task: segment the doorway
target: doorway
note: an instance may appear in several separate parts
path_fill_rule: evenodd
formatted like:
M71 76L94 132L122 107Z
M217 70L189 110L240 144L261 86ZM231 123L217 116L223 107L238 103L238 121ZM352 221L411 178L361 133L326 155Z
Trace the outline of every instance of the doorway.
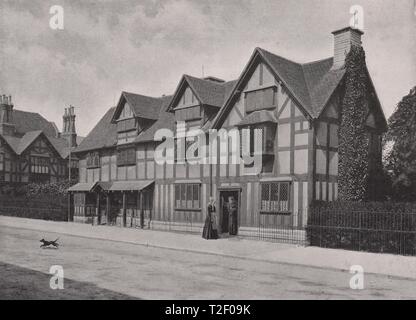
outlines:
M239 217L240 205L240 194L239 190L220 190L220 229L221 233L226 235L233 236L238 234Z

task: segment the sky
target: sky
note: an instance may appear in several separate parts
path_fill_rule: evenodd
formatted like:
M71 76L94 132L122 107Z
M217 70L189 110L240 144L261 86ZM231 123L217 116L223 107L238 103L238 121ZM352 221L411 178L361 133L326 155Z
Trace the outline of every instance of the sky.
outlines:
M390 116L399 101L416 83L416 0L292 0L134 0L109 1L71 0L0 0L0 94L12 95L15 108L39 113L62 129L62 117L65 106L74 105L77 116L76 123L78 134L86 136L108 109L116 104L122 91L127 91L152 96L173 94L183 73L200 77L204 74L230 80L238 78L256 46L298 62L308 62L333 56L333 40L332 31L348 26L351 17L349 10L352 5L361 5L364 10L364 35L362 39L367 58L367 64L386 116ZM59 5L64 9L64 29L56 31L50 27L50 6Z

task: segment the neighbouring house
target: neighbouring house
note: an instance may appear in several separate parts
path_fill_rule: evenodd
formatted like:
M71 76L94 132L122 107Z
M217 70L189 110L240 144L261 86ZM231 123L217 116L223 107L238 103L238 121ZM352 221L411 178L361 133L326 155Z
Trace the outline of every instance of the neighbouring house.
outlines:
M69 160L70 150L74 149L82 139L76 135L75 124L75 115L73 107L66 109L63 118L63 131L59 132L57 126L43 117L38 113L28 112L14 109L11 96L1 95L0 100L0 193L8 193L13 192L15 188L27 183L41 183L58 182L69 178ZM74 154L71 158L71 171L72 179L78 179L78 160Z
M257 47L237 80L225 81L214 77L200 78L184 75L172 96L152 97L123 92L117 105L108 111L74 152L79 159L80 181L70 189L74 198L74 220L89 222L96 218L101 223L105 221L127 226L189 231L200 231L206 216L206 208L210 196L216 200L218 224L222 233L228 233L230 208L236 211L237 233L241 235L268 234L272 237L280 237L278 230L284 228L302 231L306 225L308 206L314 199L328 201L337 200L338 152L338 132L340 121L340 105L344 90L343 83L345 57L352 45L361 46L362 31L348 27L334 32L334 57L307 63L297 63ZM254 175L243 175L245 164L190 164L177 158L175 163L160 165L154 161L155 148L162 142L154 139L155 132L162 128L176 130L178 122L185 122L185 129L200 129L207 133L212 129L262 130L261 153L261 172ZM381 161L381 134L385 131L386 121L374 87L371 88L367 124L368 134L371 139L371 162ZM227 157L228 152L219 151L217 157ZM251 138L249 149L253 152L253 142Z

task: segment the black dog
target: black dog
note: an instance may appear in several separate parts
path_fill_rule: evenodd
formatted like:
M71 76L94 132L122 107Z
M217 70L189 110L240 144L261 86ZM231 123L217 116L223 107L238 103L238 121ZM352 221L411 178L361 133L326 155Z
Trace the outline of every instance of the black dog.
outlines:
M52 241L48 241L44 239L41 239L40 242L42 242L42 245L39 247L43 248L47 247L51 245L55 247L56 248L60 247L59 246L59 244L57 242L59 238L55 239L57 240Z

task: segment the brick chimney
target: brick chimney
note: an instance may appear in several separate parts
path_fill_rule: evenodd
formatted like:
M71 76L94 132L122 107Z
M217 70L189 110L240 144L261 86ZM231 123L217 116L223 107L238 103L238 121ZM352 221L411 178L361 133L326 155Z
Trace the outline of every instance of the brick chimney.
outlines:
M72 148L77 146L77 135L75 127L75 113L74 108L75 107L71 106L69 108L65 108L65 111L63 117L63 130L61 136L63 138L67 139Z
M334 36L334 54L333 69L338 69L343 67L345 63L345 59L351 48L351 46L362 46L361 37L365 33L359 29L355 29L351 27L347 27L333 32L332 33Z
M12 96L0 95L0 134L5 135L14 135L15 133L15 125L13 119L13 109Z

